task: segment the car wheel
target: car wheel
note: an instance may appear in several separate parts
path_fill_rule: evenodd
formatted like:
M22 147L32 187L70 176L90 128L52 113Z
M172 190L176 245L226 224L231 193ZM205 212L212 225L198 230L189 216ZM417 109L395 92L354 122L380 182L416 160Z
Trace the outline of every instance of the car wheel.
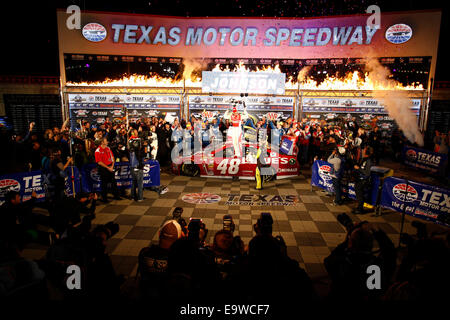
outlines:
M195 177L193 176L198 176L200 175L200 171L199 167L195 164L191 164L183 164L181 168L181 172L183 175L190 176Z

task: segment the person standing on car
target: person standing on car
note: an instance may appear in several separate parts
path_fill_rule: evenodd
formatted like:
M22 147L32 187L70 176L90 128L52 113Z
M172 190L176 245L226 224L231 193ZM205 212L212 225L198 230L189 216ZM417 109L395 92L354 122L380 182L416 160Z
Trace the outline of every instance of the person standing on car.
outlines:
M102 197L102 201L106 203L108 202L107 196L108 192L108 184L111 184L111 190L116 200L120 200L119 192L116 184L114 167L115 161L113 153L108 146L108 140L105 136L101 142L100 146L96 149L95 154L95 160L98 166L98 173L100 177L101 191Z

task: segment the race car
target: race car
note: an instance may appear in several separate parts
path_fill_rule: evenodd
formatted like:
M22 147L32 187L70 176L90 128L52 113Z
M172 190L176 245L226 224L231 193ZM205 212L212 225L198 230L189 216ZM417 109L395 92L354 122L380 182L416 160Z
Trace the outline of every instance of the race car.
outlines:
M244 150L241 157L235 155L233 144L229 142L215 147L209 147L190 156L183 156L183 152L175 159L172 162L172 170L174 174L178 174L190 176L194 176L224 178L231 178L235 176L241 179L254 179L257 162L256 155L259 145L252 143L243 143ZM299 167L296 154L290 155L281 154L272 150L271 146L269 145L264 159L266 164L271 165L267 171L271 172L270 179L277 179L294 177L299 174Z

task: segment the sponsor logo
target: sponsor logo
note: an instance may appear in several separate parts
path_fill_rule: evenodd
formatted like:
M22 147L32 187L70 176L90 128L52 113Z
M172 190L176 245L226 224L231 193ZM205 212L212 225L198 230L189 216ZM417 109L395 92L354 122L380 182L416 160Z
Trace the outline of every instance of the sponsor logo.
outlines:
M345 100L342 104L343 106L350 107L354 105L355 105L357 104L350 100Z
M159 100L154 96L150 96L152 97L149 97L147 101L151 103L155 103Z
M315 100L311 99L305 103L306 105L310 106L314 106L318 104Z
M76 110L74 111L73 111L77 116L82 117L87 116L88 111L86 110Z
M0 196L4 196L10 191L20 191L20 184L17 180L11 179L3 179L1 180L0 181Z
M100 24L96 23L88 23L83 27L82 32L83 37L89 41L94 42L98 42L102 41L106 38L107 34L107 31L105 27Z
M201 97L197 96L196 96L193 100L194 103L198 103L202 102L202 101Z
M85 100L80 96L80 95L76 95L73 99L74 102L81 102Z
M90 172L90 175L91 179L97 182L100 182L100 177L98 173L98 169L97 168L93 168Z
M412 28L409 26L405 24L396 24L392 26L391 26L386 30L385 37L388 41L394 44L401 44L407 42L412 36Z
M392 190L393 195L399 200L403 202L403 201L408 202L412 202L418 199L418 193L416 189L410 185L407 186L406 183L399 183L394 186ZM408 187L407 189L405 188Z
M182 200L189 203L196 204L208 204L220 202L221 198L219 195L208 193L190 193L192 194L187 194L182 197Z
M119 96L115 96L111 98L110 101L113 102L120 102L121 100Z
M320 176L323 180L330 180L333 178L330 175L332 170L330 166L326 165L322 165L321 167L320 165L318 172Z
M289 164L291 165L295 165L296 161L296 159L295 158L291 158L290 160L289 158Z
M417 154L415 150L411 149L410 149L406 151L406 157L410 160L416 160L417 156Z
M279 116L279 114L274 112L270 112L265 115L268 120L276 120Z

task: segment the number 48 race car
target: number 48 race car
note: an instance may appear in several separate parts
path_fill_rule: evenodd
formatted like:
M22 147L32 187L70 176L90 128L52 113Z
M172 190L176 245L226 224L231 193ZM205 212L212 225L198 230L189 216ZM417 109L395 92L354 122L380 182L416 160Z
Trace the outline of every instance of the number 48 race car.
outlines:
M236 156L232 143L226 143L219 146L211 147L211 145L204 150L196 152L192 155L184 156L182 151L177 158L172 160L172 170L174 174L179 174L191 176L213 177L220 178L231 178L235 176L244 179L254 179L257 164L256 155L259 147L257 144L243 143L244 151L240 157ZM297 176L299 173L299 166L296 155L289 155L281 154L272 150L269 144L265 156L261 155L264 159L266 164L270 165L270 169L272 173L271 178L288 178Z

